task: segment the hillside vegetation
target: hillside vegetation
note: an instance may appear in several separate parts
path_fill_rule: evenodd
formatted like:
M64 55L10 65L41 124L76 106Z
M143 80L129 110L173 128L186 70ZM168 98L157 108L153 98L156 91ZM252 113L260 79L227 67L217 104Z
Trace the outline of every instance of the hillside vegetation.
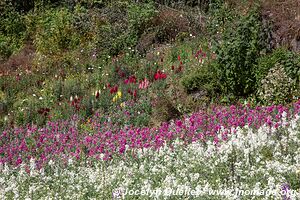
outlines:
M49 197L64 198L62 187L68 188L67 198L92 199L111 199L113 194L123 195L125 189L155 188L178 188L186 182L195 189L198 180L202 185L209 184L210 189L241 187L248 190L261 186L266 189L275 186L299 190L299 143L300 47L300 1L256 0L241 1L231 0L73 0L14 0L0 1L0 173L0 197L41 199ZM100 180L95 180L85 174L100 171L108 175L107 182L102 182L102 175L94 175ZM40 192L30 190L33 184L40 185ZM187 170L180 176L174 174L175 169ZM15 190L12 186L15 179L21 180ZM282 195L262 197L280 199ZM258 143L252 138L253 134L260 138ZM49 182L43 182L43 176L49 176ZM174 152L174 160L169 162L171 155L170 151ZM79 174L76 179L70 177L72 173ZM46 175L38 175L40 170L45 170ZM129 174L134 174L130 179L123 178ZM203 196L204 200L216 197ZM128 199L140 197L122 196ZM178 181L171 185L172 180ZM61 177L69 181L64 182Z

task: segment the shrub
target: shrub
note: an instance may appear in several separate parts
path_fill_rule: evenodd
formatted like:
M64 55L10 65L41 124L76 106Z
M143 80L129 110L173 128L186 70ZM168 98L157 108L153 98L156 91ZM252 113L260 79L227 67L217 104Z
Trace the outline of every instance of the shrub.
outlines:
M67 99L69 99L72 95L73 97L73 99L76 95L79 96L83 96L85 92L85 88L88 88L86 87L86 83L83 79L79 79L81 78L77 76L68 76L65 81L64 81L62 90L63 96Z
M224 93L231 93L237 96L246 96L255 91L254 67L257 63L257 60L264 46L262 42L264 38L261 36L262 30L262 25L259 14L258 8L249 10L245 15L239 15L232 21L226 22L222 21L225 23L223 30L221 34L221 41L216 41L214 45L214 49L217 55L216 62L217 69L219 70L222 89Z
M9 56L21 48L26 35L26 28L23 17L17 12L13 9L11 5L7 4L9 5L4 5L2 9L1 4L0 6L0 61L6 60Z
M70 11L64 8L58 9L51 9L47 10L38 18L36 27L37 27L35 36L34 41L37 51L43 54L53 55L61 53L64 51L74 49L78 45L80 41L80 37L75 28L73 24L73 20L72 15Z
M157 126L161 124L162 122L166 122L172 119L176 119L176 118L180 117L181 113L179 111L166 96L159 96L161 97L154 98L153 101L153 106L152 111L150 124Z
M275 67L271 68L268 73L266 77L261 80L261 85L259 89L258 90L258 95L261 100L266 103L273 103L273 102L277 103L288 102L292 100L292 95L291 97L293 85L294 84L292 80L287 74L285 71L284 67L282 65L276 64Z
M119 1L115 1L102 9L101 8L103 23L100 27L97 37L97 46L101 52L105 55L117 55L121 51L126 48L136 46L138 39L142 34L145 28L147 23L151 18L154 14L155 9L153 3L132 3Z
M182 77L181 82L181 83L188 93L190 93L202 91L203 94L208 94L208 96L212 97L216 95L219 91L219 83L217 77L217 72L214 67L213 65L203 65L205 66L201 66L197 69L195 69L190 72Z
M209 3L209 1L207 0L186 0L182 1L174 0L154 0L155 2L160 4L174 7L181 6L188 6L195 7L195 6L199 7L203 9L206 9Z
M172 9L166 8L162 7L164 8L161 8L158 15L154 17L151 21L152 26L154 30L155 30L157 34L157 38L158 42L162 43L169 42L173 40L175 40L179 33L189 32L190 28L190 24L189 20L186 15L181 12Z
M298 81L300 73L299 68L300 70L300 57L296 54L288 50L283 48L278 48L280 49L277 49L271 54L261 57L258 61L258 63L255 69L255 76L257 81L257 85L259 86L261 82L261 81L267 74L271 68L278 64L282 65L286 72L288 76L297 81Z
M5 112L7 108L7 101L6 96L4 92L0 90L0 115L4 113L5 113Z

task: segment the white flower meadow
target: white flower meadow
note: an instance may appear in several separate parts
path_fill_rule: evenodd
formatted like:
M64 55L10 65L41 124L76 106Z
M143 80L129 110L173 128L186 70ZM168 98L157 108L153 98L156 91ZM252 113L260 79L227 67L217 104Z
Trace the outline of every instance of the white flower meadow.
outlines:
M246 127L236 129L236 133L231 135L227 141L222 141L217 146L210 142L196 142L186 145L179 140L175 141L173 150L167 147L161 148L159 152L148 149L136 151L138 158L133 158L130 149L126 151L125 158L117 157L110 161L86 161L81 163L74 160L68 160L68 166L64 167L57 161L51 161L42 169L38 170L35 165L34 160L30 160L30 173L27 173L23 165L18 168L10 168L5 164L0 166L0 199L132 199L183 199L192 194L176 193L174 197L169 193L165 193L161 191L188 191L192 190L202 191L193 197L197 199L284 199L284 195L279 193L283 190L283 185L287 185L294 192L290 199L300 199L300 121L298 116L290 122L290 127L282 127L272 133L269 127L265 126L257 130ZM235 192L237 189L247 191L273 190L277 193L266 193L259 195L246 195L240 192ZM144 191L145 193L133 194L129 191ZM214 191L221 191L227 189L225 193L218 194Z

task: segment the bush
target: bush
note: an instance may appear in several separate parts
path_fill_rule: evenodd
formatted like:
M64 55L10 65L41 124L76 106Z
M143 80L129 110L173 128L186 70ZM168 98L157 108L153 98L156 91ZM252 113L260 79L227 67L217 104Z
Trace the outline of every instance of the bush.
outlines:
M185 1L179 0L154 0L155 2L160 4L174 7L181 6L189 6L194 7L196 6L202 8L202 9L206 9L209 3L209 1L207 0L183 0Z
M202 93L204 93L208 94L208 96L212 97L216 95L219 91L219 83L217 77L217 73L213 65L203 65L205 66L201 66L197 69L193 70L187 74L182 77L181 82L186 91L189 93L197 92L202 91Z
M293 80L289 77L285 71L284 67L282 65L276 64L275 67L271 68L268 73L266 77L261 80L261 85L259 89L258 90L258 96L261 100L267 104L275 102L276 103L289 102L292 100L292 96Z
M299 72L300 66L300 56L288 50L283 48L278 48L280 49L277 49L271 54L261 57L258 61L258 63L255 70L255 75L257 82L257 86L259 86L261 82L262 79L266 76L270 69L274 67L277 63L278 64L282 65L285 70L285 71L289 77L293 79L297 82L299 81L299 76L300 70Z
M254 68L257 63L257 60L260 55L261 51L265 48L263 44L262 29L258 8L249 10L245 15L239 15L229 22L224 21L225 24L221 36L221 41L215 41L214 48L217 55L216 61L216 65L220 75L220 82L224 93L231 93L237 96L246 96L255 91L255 87Z
M8 4L3 6L3 10L1 7L0 10L0 61L6 60L9 56L21 48L26 35L26 28L23 17Z
M169 97L162 96L160 97L158 97L153 100L153 106L152 110L151 119L150 123L155 126L159 126L161 123L169 121L173 119L179 118L181 114L179 111L168 98Z
M0 115L6 112L7 106L7 101L6 96L4 92L0 90Z
M51 9L47 10L38 18L36 26L36 34L34 39L34 43L38 52L48 55L55 55L63 52L67 50L71 50L75 48L79 44L80 40L80 36L77 32L73 24L73 19L72 15L70 11L64 8L58 9Z
M62 93L64 97L68 100L72 95L73 99L76 95L79 96L83 96L85 93L85 88L87 88L86 82L83 78L76 76L68 76L64 82L63 84ZM58 89L59 91L59 88Z
M145 28L147 23L155 13L155 6L151 3L132 3L119 1L115 1L103 9L101 9L102 15L103 23L98 32L97 39L97 46L101 52L105 55L116 55L126 48L130 47L134 47L137 43L138 39L142 34Z

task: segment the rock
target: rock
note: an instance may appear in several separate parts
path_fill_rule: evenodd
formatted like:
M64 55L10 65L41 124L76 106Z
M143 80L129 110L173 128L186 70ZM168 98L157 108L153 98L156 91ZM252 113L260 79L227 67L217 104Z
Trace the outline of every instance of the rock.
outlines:
M147 53L146 52L150 50L154 43L155 44L157 42L156 39L156 33L144 33L139 40L137 46L136 45L136 50L141 54L143 55Z
M300 51L300 34L299 35L299 36L294 38L291 42L291 46L292 50L299 53ZM300 30L299 28L299 34L300 32Z

